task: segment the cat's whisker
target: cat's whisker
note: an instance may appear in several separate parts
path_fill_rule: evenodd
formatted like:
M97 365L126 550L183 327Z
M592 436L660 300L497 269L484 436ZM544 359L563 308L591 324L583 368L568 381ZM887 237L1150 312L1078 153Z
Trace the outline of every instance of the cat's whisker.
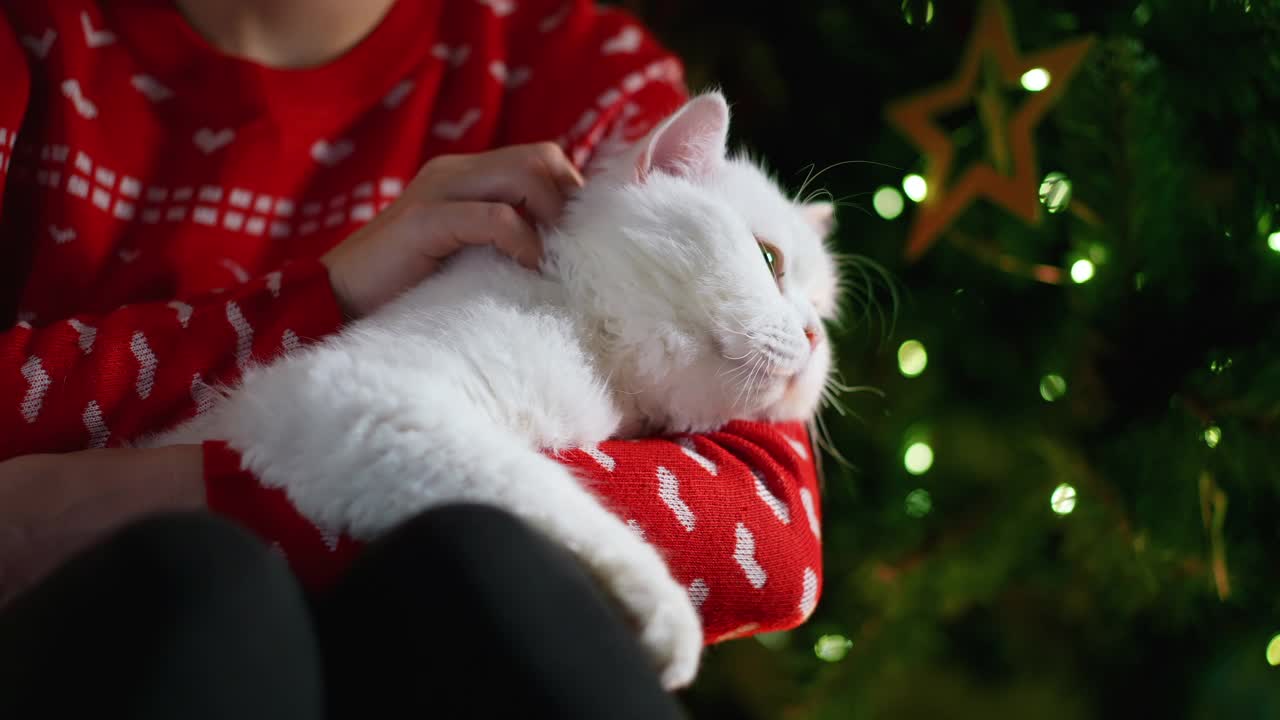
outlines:
M829 391L824 389L820 394L820 398L821 402L824 407L829 407L835 410L842 416L847 416L847 408L838 400L836 396Z
M737 408L737 407L741 406L742 397L745 387L746 374L744 373L740 381L736 377L739 373L734 373L735 383L738 387L738 389L731 407ZM748 366L745 362L741 367L745 369Z
M870 393L882 398L886 397L886 393L882 389L872 386L849 386L837 381L833 378L829 378L827 382L827 386L836 391L843 393Z
M746 362L739 362L728 374L727 379L731 381L738 375L745 375L750 364Z
M739 391L734 403L734 407L742 406L744 410L752 395L756 376L765 361L763 356L757 356L755 360L750 364L751 369L746 379L745 383L739 386Z
M822 407L833 410L843 417L851 417L866 425L867 421L860 414L852 410L841 395L849 393L869 393L881 398L886 397L886 393L881 389L873 386L863 385L855 386L848 383L845 379L841 370L837 367L832 367L819 390L819 400Z
M742 318L735 315L730 315L738 324L740 329L735 329L727 326L717 317L708 313L716 327L722 331L727 333L739 335L751 339L755 339L757 332L746 326L745 322Z
M799 201L802 204L808 204L814 201L814 199L826 194L827 200L834 205L838 205L838 202L831 191L825 188L816 189Z
M758 397L761 385L768 374L767 369L770 366L765 362L761 362L751 377L747 397L749 401Z
M730 368L727 367L730 361L726 359L722 359L719 366L715 377L718 379L723 377L725 373L729 371Z
M841 298L837 318L842 328L846 322L849 304L861 305L861 314L862 321L869 324L874 320L878 321L881 331L880 346L896 332L896 322L901 302L897 284L892 276L883 266L867 257L859 255L833 253L832 258L840 271L838 281ZM881 285L889 293L889 308L881 304L876 291ZM854 282L856 277L862 282Z
M806 171L806 177L796 194L796 198L802 195L805 189L811 181L816 167L816 163L810 163L810 164L801 169Z
M837 395L829 391L824 391L824 399L827 405L835 410L843 417L852 417L865 424L866 420L858 413L854 411Z
M820 449L830 455L841 465L850 470L856 470L856 468L835 446L825 419L821 413L815 415L815 426L818 431L815 436L815 440Z
M767 359L761 354L752 366L752 370L748 377L744 399L745 403L749 403L756 391L756 385L761 374L767 363Z
M829 170L839 167L852 164L870 164L901 171L902 168L886 163L876 161L864 160L846 160L833 163L816 172L812 172L812 167L816 167L816 164L809 165L810 171L805 181L794 195L797 197L803 196L804 191L812 181L816 180L823 174Z

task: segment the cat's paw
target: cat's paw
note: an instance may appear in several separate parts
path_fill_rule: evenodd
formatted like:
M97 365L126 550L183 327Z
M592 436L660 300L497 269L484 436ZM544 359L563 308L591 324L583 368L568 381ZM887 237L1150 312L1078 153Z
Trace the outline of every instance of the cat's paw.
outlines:
M700 618L685 588L672 577L659 553L646 542L633 536L618 545L599 543L585 553L584 559L627 616L638 634L638 638L656 664L663 686L669 690L689 686L697 672L703 647L703 632ZM610 545L608 552L600 549Z
M647 615L641 617L641 642L658 664L661 682L666 689L671 690L686 687L692 683L698 670L703 644L703 632L700 619L683 588L677 585L674 592L657 592L653 600L646 603L650 611Z

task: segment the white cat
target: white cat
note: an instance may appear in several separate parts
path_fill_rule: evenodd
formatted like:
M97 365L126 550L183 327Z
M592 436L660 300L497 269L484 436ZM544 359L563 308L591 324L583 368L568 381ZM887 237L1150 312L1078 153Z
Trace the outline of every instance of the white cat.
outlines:
M608 159L568 206L560 227L546 234L541 274L526 270L488 248L468 249L420 286L325 341L245 373L243 380L203 416L146 443L153 446L220 438L229 442L264 484L285 489L301 513L321 527L369 540L427 507L463 500L499 505L570 548L630 615L669 688L689 684L696 672L702 645L700 620L683 587L672 578L659 553L584 490L568 469L538 452L666 431L709 431L734 418L809 419L814 412L831 363L822 323L836 309L836 268L822 244L833 210L829 204L797 205L749 160L725 158L729 109L720 93L698 95L634 146Z

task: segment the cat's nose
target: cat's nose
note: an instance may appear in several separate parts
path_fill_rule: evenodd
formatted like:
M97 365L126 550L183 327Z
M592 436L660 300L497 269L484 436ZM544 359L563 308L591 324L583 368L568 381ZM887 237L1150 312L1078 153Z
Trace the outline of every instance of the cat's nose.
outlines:
M806 327L804 333L809 343L811 350L815 349L819 343L821 338L816 328L814 327Z

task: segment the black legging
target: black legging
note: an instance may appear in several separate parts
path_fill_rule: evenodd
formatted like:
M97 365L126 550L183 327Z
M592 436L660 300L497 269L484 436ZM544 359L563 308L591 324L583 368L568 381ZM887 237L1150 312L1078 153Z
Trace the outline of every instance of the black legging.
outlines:
M656 720L683 717L618 613L570 555L506 513L478 506L453 506L424 513L369 547L334 589L320 597L306 598L280 557L239 527L205 513L158 516L137 522L76 557L0 613L0 718L72 717L75 712L94 717L271 720L334 718L608 718Z

